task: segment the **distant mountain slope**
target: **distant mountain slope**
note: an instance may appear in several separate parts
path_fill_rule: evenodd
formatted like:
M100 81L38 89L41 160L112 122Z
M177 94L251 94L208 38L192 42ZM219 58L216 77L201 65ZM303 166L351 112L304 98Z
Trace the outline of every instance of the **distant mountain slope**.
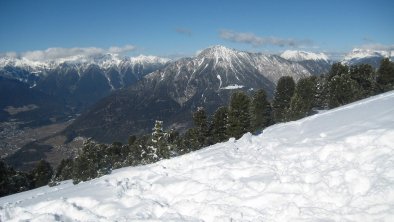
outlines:
M0 76L0 121L5 121L9 119L17 119L20 121L24 121L31 126L46 124L56 120L62 119L70 115L71 111L65 104L64 101L60 100L57 98L46 94L33 88L30 88L28 84L16 80L5 78Z
M297 62L305 68L312 74L317 75L322 75L328 73L331 67L332 63L332 62L326 54L322 53L315 53L303 51L287 50L280 55L280 56L290 61Z
M14 85L13 89L9 88L6 95L18 95L20 91L24 91L25 86L31 87L31 91L40 92L43 98L33 97L37 99L34 101L31 96L28 104L35 104L50 97L56 99L75 113L85 109L100 99L108 95L113 91L133 84L142 79L145 75L158 69L162 68L168 64L169 60L153 56L123 57L113 54L86 56L79 56L63 59L44 61L33 61L22 58L10 58L8 57L0 58L0 75L3 79L16 80L24 84ZM22 98L18 101L23 105L29 105L22 102L26 100ZM8 99L8 105L12 105L12 101ZM34 116L30 120L35 121ZM63 113L67 113L65 109Z
M191 124L191 114L197 107L202 106L210 113L216 110L219 106L227 103L233 90L243 90L248 92L261 88L265 89L271 98L277 81L281 76L292 76L295 80L312 75L309 71L296 62L292 62L275 55L266 55L239 51L221 46L215 46L204 50L197 56L193 58L184 58L171 63L167 66L148 75L139 83L128 88L115 93L102 100L76 120L68 129L82 135L90 137L103 142L111 142L115 140L126 141L129 134L137 134L150 132L156 119L163 120L166 126L183 130Z
M346 54L342 61L342 63L349 65L368 64L375 68L378 68L382 59L385 58L390 58L392 61L394 58L394 52L392 51L374 50L366 49L362 49L354 48L351 53Z
M383 94L293 122L278 124L265 129L261 135L253 136L248 133L236 141L232 139L186 155L144 166L123 168L97 179L75 185L71 181L67 181L56 187L44 187L29 191L0 198L0 221L7 221L133 221L148 220L173 221L391 221L394 216L394 180L393 176L394 162L394 91Z

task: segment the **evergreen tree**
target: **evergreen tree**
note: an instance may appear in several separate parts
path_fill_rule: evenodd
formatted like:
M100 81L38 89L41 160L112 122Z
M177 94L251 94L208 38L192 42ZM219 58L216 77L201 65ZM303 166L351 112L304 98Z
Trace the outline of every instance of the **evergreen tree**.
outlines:
M56 177L60 179L59 181L67 180L72 178L73 160L71 159L63 159L59 165L56 170Z
M106 150L106 158L108 158L108 160L113 169L117 169L122 167L124 166L124 162L128 153L128 150L126 146L123 146L123 144L119 142L113 142Z
M178 152L179 154L183 154L197 150L202 147L201 146L201 145L199 141L198 142L198 137L195 135L198 135L197 128L189 128L185 133L182 138L179 142L178 147Z
M222 142L229 138L227 134L228 116L228 111L227 107L219 107L214 114L212 122L210 125L210 133L212 138L212 142L215 143Z
M152 140L151 139L150 136L145 135L136 138L135 142L133 142L133 144L128 146L129 151L125 161L128 166L136 166L142 164L149 163L148 158L148 141Z
M351 72L348 66L344 65L340 63L336 63L332 65L330 72L328 76L328 104L329 108L333 108L350 103L362 97L362 90L359 84L356 80L359 80L361 83L361 77L359 76L359 72L356 68Z
M73 160L71 159L62 159L61 163L60 163L56 169L50 182L49 185L52 186L59 185L57 184L61 181L67 180L72 178L73 166Z
M371 65L365 64L361 64L359 65L351 66L349 70L350 78L356 82L360 91L358 94L363 98L365 98L374 94L374 85L375 73Z
M166 141L166 134L163 130L163 122L161 121L156 120L153 130L151 138L151 142L148 147L148 157L150 161L154 162L162 159L166 159L170 157L170 152L169 147Z
M108 174L112 171L112 166L107 152L108 146L104 144L98 144L89 139L89 140L85 142L82 150L75 160L74 159L72 178L74 181L74 183L79 183L80 181L84 181L92 179L103 175Z
M382 91L388 91L394 89L394 62L391 62L388 58L384 58L381 62L379 69L378 68L377 82Z
M287 112L290 106L291 97L293 96L295 88L295 83L292 77L288 76L284 76L279 79L274 96L273 103L273 113L274 121L277 122L281 122L286 121Z
M316 77L315 82L315 93L312 107L315 107L319 109L328 109L328 94L329 89L327 81L328 80L324 77Z
M336 76L331 79L329 83L329 95L328 102L329 108L333 108L347 104L353 102L357 100L361 97L360 93L360 89L356 81L351 79L349 75L345 74L345 75Z
M12 171L10 179L10 194L13 193L21 192L29 190L34 188L32 184L32 182L27 173L11 170Z
M249 109L250 103L250 99L244 92L240 91L239 91L232 94L228 113L228 125L227 132L230 137L240 138L243 134L249 131L250 131L250 114Z
M88 157L84 155L80 155L74 159L74 163L72 175L73 183L76 184L82 181L85 181L93 179L97 177L98 175L96 167Z
M10 170L9 168L4 161L0 160L0 197L7 195L10 193Z
M166 135L166 141L170 151L170 157L173 157L178 155L178 142L180 138L179 134L175 129L171 129Z
M251 102L250 110L251 112L251 126L253 131L257 130L262 129L272 124L272 109L270 104L267 99L265 91L263 89L259 89L253 96Z
M0 197L11 194L28 190L33 188L31 184L31 181L26 173L20 172L15 171L12 167L10 167L2 160L0 160Z
M332 81L330 80L336 76L340 76L349 73L349 67L345 65L344 65L340 62L336 63L334 63L331 67L331 68L327 77L328 81Z
M53 173L53 170L51 166L48 162L44 160L40 160L37 165L32 171L31 173L34 187L39 187L47 185L52 177Z
M130 135L128 139L128 145L132 145L137 139L138 138L134 135Z
M202 107L198 107L196 112L193 113L193 120L195 128L194 132L198 143L199 144L198 147L202 147L206 145L209 145L208 131L209 131L207 119L207 116L204 108Z
M293 96L291 99L289 114L288 119L292 120L296 120L307 116L311 111L313 107L314 96L316 92L316 86L315 81L313 77L309 77L311 78L306 78L300 79L296 85L295 91Z

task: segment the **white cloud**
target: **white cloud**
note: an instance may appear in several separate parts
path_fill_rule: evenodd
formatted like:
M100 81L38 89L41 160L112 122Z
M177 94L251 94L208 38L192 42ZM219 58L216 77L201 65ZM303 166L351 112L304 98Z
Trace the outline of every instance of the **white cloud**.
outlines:
M132 51L136 49L136 47L132 45L126 45L122 47L120 47L114 46L109 48L108 51L110 53L119 54L126 53Z
M237 32L229 30L222 30L219 32L219 36L223 39L228 40L233 42L250 44L256 47L257 46L271 45L283 47L287 46L294 47L300 47L308 45L312 45L312 41L310 40L285 39L276 37L262 37L258 36L253 33L247 33Z
M394 45L386 45L378 43L373 43L369 44L365 44L359 47L359 48L372 50L381 51L394 51Z
M110 47L107 49L94 47L78 48L77 47L73 48L49 48L45 50L39 50L23 52L19 53L13 52L2 53L8 57L21 58L25 58L34 61L43 61L57 59L68 58L74 56L90 56L104 54L108 53L119 54L127 53L136 49L136 47L132 45L127 45L119 47L117 46Z

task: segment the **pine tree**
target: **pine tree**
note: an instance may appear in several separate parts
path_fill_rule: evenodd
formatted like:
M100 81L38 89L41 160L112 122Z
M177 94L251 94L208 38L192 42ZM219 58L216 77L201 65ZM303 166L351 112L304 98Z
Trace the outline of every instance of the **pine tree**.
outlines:
M73 166L73 160L71 159L62 159L61 163L58 165L49 183L49 186L55 186L59 184L59 182L70 179L72 178Z
M28 190L34 188L31 183L33 182L29 179L29 175L25 173L16 171L11 167L10 167L2 160L0 160L0 197L11 194Z
M134 135L130 135L128 139L128 145L132 145L137 139L138 138Z
M343 63L337 62L339 63L334 63L331 67L330 71L327 77L328 81L329 81L336 76L339 76L350 73L349 72L349 67L345 65L341 64Z
M79 182L84 181L90 180L96 178L98 175L96 167L88 157L84 155L80 155L74 159L74 162L72 176L73 182L74 184L78 184Z
M208 126L207 117L205 110L203 107L198 107L196 111L193 113L193 120L195 128L194 132L200 148L206 145L209 145L208 130L209 130Z
M78 183L81 181L86 181L103 175L108 174L112 171L112 167L110 159L108 155L108 146L104 144L98 144L93 141L89 139L85 142L83 147L81 151L75 160L74 159L72 178L74 183Z
M170 157L173 157L179 155L178 152L178 142L180 138L179 133L175 129L171 129L170 131L166 133L166 138L167 146L169 147L170 153Z
M59 178L58 182L59 181L67 180L72 178L72 177L73 159L63 159L59 165L56 170L56 175L55 173L56 178Z
M360 93L360 89L356 81L352 80L349 75L345 74L345 75L336 76L331 79L329 83L329 93L328 104L329 108L333 108L347 104L353 102L357 100L361 97Z
M359 65L351 66L349 70L349 74L351 79L355 81L358 84L360 92L359 93L362 98L365 98L374 94L375 93L374 86L375 73L371 65L365 64L361 64Z
M0 197L4 196L10 193L10 170L9 168L4 161L0 160Z
M52 177L53 171L52 167L51 166L48 162L44 160L40 160L37 165L32 171L31 173L33 180L34 187L39 187L47 185Z
M368 77L361 76L366 72L370 75L371 70L368 71L368 66L362 67L362 73L360 68L355 66L349 69L349 67L340 63L334 63L332 67L328 76L328 104L329 108L334 108L339 106L344 105L357 100L363 97L363 90L362 86L366 84Z
M229 138L227 134L228 116L228 111L227 107L219 107L214 114L212 122L210 125L210 133L212 138L212 142L215 143L222 142Z
M239 91L232 94L229 107L228 116L228 123L227 134L231 137L240 138L243 134L251 130L250 123L250 114L249 109L250 103L250 99L244 92L240 91Z
M382 91L388 91L394 89L394 62L391 62L388 58L384 58L381 62L379 69L378 68L377 82Z
M272 111L271 104L268 102L265 91L263 89L259 89L253 96L251 102L250 110L251 112L251 122L252 130L254 131L265 128L266 127L272 124Z
M273 113L274 121L277 122L281 122L286 121L286 118L288 110L290 106L291 97L293 96L295 88L295 83L292 77L288 76L284 76L279 79L276 89L273 101Z
M158 120L156 120L155 125L152 132L151 141L148 147L148 157L150 161L154 162L162 159L166 159L170 157L170 152L169 147L166 141L166 134L163 130L163 122Z
M324 77L316 77L315 82L316 85L314 98L312 107L315 107L319 109L328 109L328 85L327 79Z
M316 92L316 85L315 81L313 77L309 77L311 78L304 78L299 80L296 86L294 94L291 100L288 119L292 120L296 120L307 116L311 111L313 107L314 96Z
M133 144L128 146L129 151L125 161L127 166L136 166L142 164L149 163L148 158L148 144L151 140L150 136L145 135L143 136L137 137Z
M178 152L179 154L183 154L197 150L202 147L201 146L201 145L199 141L198 142L198 137L195 135L198 135L197 129L195 128L191 128L187 130L180 141L178 145Z

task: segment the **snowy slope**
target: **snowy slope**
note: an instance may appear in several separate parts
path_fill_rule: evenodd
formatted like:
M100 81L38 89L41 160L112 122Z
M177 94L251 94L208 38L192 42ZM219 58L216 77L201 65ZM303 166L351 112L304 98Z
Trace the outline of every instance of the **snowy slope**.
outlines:
M120 169L109 175L75 186L69 181L59 186L51 188L46 187L6 197L0 198L0 221L30 220L35 221L133 221L137 220L206 221L393 221L394 215L394 92L389 92L384 94L294 122L274 125L257 136L247 134L237 141L231 139L227 142L218 144L193 153L147 166Z

